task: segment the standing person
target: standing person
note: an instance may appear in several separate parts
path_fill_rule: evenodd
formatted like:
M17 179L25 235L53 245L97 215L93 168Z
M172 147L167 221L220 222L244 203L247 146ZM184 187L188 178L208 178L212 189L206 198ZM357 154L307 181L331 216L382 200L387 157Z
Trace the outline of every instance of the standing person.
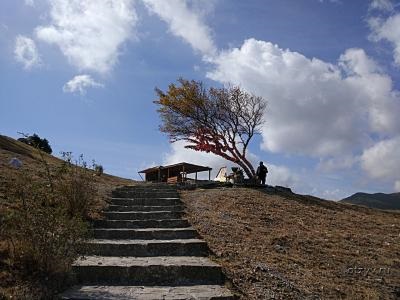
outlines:
M262 185L265 185L266 177L268 171L267 167L262 163L264 162L260 162L260 164L258 168L257 169L256 174L259 179L260 180L261 180Z

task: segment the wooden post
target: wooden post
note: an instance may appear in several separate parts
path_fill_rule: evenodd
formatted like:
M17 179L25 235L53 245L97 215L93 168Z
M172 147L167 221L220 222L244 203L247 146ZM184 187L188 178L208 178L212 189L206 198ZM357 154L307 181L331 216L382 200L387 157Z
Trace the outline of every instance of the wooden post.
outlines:
M211 170L209 168L209 181L211 181Z
M195 182L197 182L197 171L195 174Z
M182 182L184 182L185 172L185 167L186 166L182 165Z

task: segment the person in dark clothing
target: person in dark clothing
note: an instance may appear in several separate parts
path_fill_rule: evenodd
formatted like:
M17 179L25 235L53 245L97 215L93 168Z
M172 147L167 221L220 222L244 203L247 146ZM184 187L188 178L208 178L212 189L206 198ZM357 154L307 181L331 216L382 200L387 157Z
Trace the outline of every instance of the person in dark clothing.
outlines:
M258 178L262 185L265 185L266 177L268 171L267 167L262 163L264 162L260 162L260 164L258 168L257 169L256 174Z

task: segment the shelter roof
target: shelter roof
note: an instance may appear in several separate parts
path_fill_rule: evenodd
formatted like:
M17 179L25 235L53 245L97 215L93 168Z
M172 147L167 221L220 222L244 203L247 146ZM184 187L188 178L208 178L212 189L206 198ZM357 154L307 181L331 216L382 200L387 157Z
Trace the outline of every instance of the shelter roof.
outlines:
M213 169L207 166L202 166L184 162L179 163L165 166L158 166L152 167L138 172L141 173L150 173L155 172L159 170L165 170L169 169L173 171L181 171L184 169L185 172L189 174L192 173L212 170Z

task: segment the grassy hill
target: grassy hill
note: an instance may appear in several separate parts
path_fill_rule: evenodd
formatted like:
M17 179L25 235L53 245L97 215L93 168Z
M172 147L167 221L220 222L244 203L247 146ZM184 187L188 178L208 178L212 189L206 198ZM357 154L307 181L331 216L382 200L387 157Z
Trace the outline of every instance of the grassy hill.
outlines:
M4 196L6 187L11 178L17 174L22 172L31 177L39 180L44 175L38 171L43 169L42 156L52 170L62 165L64 161L61 159L43 152L40 155L40 151L28 145L6 136L0 135L0 208L8 205L5 201L1 201ZM134 181L107 174L103 174L102 176L94 176L94 180L96 187L99 192L99 199L104 200L111 191L111 190L120 185L133 184ZM15 157L22 161L23 165L20 171L9 166L9 161Z
M341 200L340 202L343 202L353 204L360 205L368 207L389 210L400 210L400 193L384 194L386 193L376 193L372 194L364 193L356 193L351 196Z
M85 218L93 219L101 217L99 213L106 204L106 199L115 187L134 183L133 181L106 174L98 175L94 171L71 165L66 169L71 173L65 173L65 161L47 154L14 139L0 135L0 299L12 297L18 299L35 299L52 298L67 280L67 275L61 273L68 269L67 262L61 260L68 254L58 253L64 251L62 247L71 245L65 238L80 239L80 231L76 224L80 222L78 214L67 216L68 212L61 201L72 201L69 195L84 193L94 193L88 196L92 200ZM50 197L49 176L60 186L56 197ZM9 165L11 158L18 158L22 163L22 167L18 169ZM45 269L53 269L51 276L43 267L43 262L53 264ZM51 255L62 255L60 260L52 261ZM47 198L59 202L49 203L44 202ZM32 234L30 244L26 242ZM38 247L40 243L44 244L42 248ZM50 238L43 237L50 233ZM44 260L48 254L49 260ZM36 253L41 248L42 252ZM63 267L58 268L57 264ZM61 199L56 198L61 195ZM27 215L22 214L27 211ZM69 251L68 246L65 251Z
M208 243L214 254L214 259L223 266L224 270L244 299L400 299L400 213L383 211L283 192L269 194L260 190L244 188L221 188L217 189L186 191L182 193L182 198L186 205L190 221Z

